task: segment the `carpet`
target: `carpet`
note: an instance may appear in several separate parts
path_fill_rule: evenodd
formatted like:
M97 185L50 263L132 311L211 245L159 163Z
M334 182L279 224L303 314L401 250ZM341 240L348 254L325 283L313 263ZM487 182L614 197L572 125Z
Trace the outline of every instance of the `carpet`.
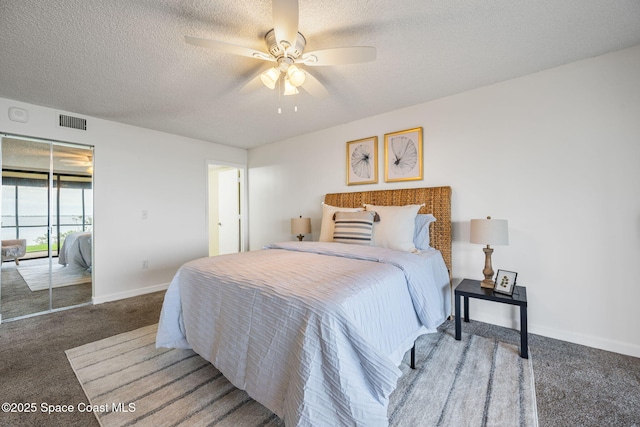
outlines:
M155 349L156 324L65 351L67 356L100 424L105 427L134 425L139 426L183 425L234 426L283 426L283 422L263 406L254 401L244 392L231 385L212 365L190 350ZM422 336L417 342L416 359L417 369L412 371L405 362L401 366L403 374L390 398L389 417L391 426L537 426L537 416L532 361L519 357L518 347L478 336L463 334L463 341L456 341L450 331Z
M53 288L90 283L93 279L90 271L81 267L72 266L72 265L65 266L58 264L55 258L52 267L51 283ZM31 291L41 291L49 288L49 266L48 262L31 265L24 265L26 262L21 263L17 270L27 284Z

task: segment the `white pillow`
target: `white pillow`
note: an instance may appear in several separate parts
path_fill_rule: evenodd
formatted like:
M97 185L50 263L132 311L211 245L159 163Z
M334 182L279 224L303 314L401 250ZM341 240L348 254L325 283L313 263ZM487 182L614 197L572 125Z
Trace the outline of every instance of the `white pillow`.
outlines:
M334 233L334 221L333 217L335 212L339 211L348 212L356 212L363 211L363 208L347 208L337 207L326 204L323 203L322 207L323 209L323 213L321 225L321 230L319 238L319 242L332 242Z
M366 211L374 211L378 213L380 217L380 221L374 224L374 246L409 252L415 252L416 248L413 240L415 228L415 219L419 209L424 205L384 206L364 204Z

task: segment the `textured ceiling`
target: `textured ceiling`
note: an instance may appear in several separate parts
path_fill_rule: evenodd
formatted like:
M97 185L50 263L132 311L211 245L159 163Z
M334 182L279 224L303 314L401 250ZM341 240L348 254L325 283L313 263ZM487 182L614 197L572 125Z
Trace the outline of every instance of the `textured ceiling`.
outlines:
M267 68L269 63L185 44L184 35L207 38L265 51L264 34L273 27L270 0L0 0L0 97L244 148L253 147L423 102L601 54L640 44L640 0L400 0L324 1L300 0L299 30L307 39L306 51L345 46L369 45L378 48L376 62L315 68L310 71L328 89L330 97L318 100L306 93L279 99L276 92L263 87L244 95L238 92L248 81ZM299 112L293 112L294 98Z

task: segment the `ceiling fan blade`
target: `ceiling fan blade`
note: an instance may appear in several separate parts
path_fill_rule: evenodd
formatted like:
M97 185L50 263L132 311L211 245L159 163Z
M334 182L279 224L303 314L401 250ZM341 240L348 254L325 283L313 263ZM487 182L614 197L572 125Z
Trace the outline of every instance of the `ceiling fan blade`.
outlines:
M305 82L301 87L311 95L314 97L321 99L328 97L329 93L322 83L315 78L312 74L305 70L306 76Z
M60 162L66 165L73 166L90 166L91 162L87 160L78 160L66 159L62 158L64 159L60 159Z
M258 75L253 78L246 84L240 89L239 93L244 94L252 92L264 86L261 79L261 76L263 72L262 70Z
M303 63L309 66L320 66L337 65L359 63L372 61L376 59L376 48L367 46L356 46L352 47L341 47L314 51L303 54L296 62Z
M185 36L186 43L196 46L204 47L223 52L257 59L271 61L275 61L275 59L266 53L249 48L228 43L208 39L204 39L190 36Z
M297 38L299 19L299 9L298 0L272 0L272 7L274 30L276 40L283 49L286 47L295 47ZM284 41L287 46L282 46Z

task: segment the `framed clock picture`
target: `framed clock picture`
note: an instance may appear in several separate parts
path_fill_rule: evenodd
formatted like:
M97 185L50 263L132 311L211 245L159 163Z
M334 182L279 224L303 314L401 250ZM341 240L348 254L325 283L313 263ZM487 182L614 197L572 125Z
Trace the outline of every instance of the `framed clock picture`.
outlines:
M368 138L347 142L347 156L346 160L347 166L347 185L362 184L378 183L378 171L377 156L378 136L373 136Z
M385 181L390 182L416 180L423 180L422 141L422 127L391 133L385 135L384 155L385 169Z

